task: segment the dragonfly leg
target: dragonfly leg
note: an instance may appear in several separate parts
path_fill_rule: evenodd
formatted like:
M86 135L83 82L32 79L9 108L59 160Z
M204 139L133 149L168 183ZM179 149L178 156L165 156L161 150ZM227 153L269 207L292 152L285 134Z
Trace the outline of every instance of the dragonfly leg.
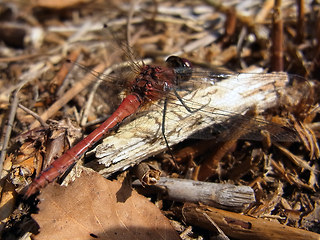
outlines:
M197 109L192 110L191 108L186 105L184 101L181 97L174 88L173 91L175 95L184 107L188 112L193 113L197 112L205 107L207 104L205 104L199 108Z
M165 134L165 125L166 113L168 101L167 97L164 102L163 110L162 121L162 127L161 125L162 130L162 134L165 141L165 143L167 147L168 151L172 158L173 159L172 163L176 168L176 165L174 161L174 159L175 159L172 151L169 145L167 138Z

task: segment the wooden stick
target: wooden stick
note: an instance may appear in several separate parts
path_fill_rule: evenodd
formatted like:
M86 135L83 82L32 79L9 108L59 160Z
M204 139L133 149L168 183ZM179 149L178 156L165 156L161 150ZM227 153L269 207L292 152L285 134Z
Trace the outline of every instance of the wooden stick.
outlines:
M200 202L208 205L231 210L234 211L238 211L249 205L251 203L255 201L255 197L254 192L252 188L247 186L238 186L231 184L222 184L207 182L195 181L186 179L182 179L161 177L155 186L159 186L166 189L165 193L165 197L171 200L183 202ZM137 185L137 182L133 182L133 185Z
M258 218L258 219L236 213L205 206L199 206L195 204L185 204L185 206L176 211L182 216L185 221L192 225L195 225L205 229L212 230L212 226L207 216L209 216L222 230L227 236L238 239L245 239L274 240L307 240L319 240L320 236L319 234L301 229L283 225L277 222L273 222L263 219Z
M276 0L275 3L273 17L272 38L271 61L270 66L271 64L271 71L283 71L283 64L284 66L283 59L283 21L281 11L281 0Z
M135 166L133 170L135 174L139 179L141 183L143 186L152 185L156 184L159 179L160 179L161 171L146 163L143 162Z

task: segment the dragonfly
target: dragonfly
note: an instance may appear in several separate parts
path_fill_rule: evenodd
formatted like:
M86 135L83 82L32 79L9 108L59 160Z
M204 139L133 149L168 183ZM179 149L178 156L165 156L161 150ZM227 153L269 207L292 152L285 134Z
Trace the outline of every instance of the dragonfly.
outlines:
M278 73L251 75L260 77L248 78L251 74L240 75L201 73L194 69L190 61L186 59L175 56L170 56L166 61L166 66L150 65L143 64L140 68L139 72L131 83L130 92L123 100L119 106L108 119L104 122L95 130L56 160L49 166L37 177L33 181L28 188L25 194L27 198L34 194L56 179L61 175L71 166L80 159L83 154L90 148L114 129L127 118L137 113L142 107L158 100L163 99L164 104L162 122L162 135L167 147L169 145L165 130L165 115L167 106L170 99L176 98L176 105L181 105L190 116L199 113L207 113L210 119L213 113L223 116L230 115L230 112L221 110L217 114L217 107L211 105L211 100L214 96L208 96L210 86L214 86L216 82L223 82L229 77L235 79L233 88L238 88L242 90L232 92L246 91L247 89L239 84L239 80L242 76L251 80L257 80L252 82L252 88L256 88L255 84L259 84L258 78L267 77L271 79L270 84L282 81L276 81L288 75L285 73ZM190 79L200 79L199 76L208 84L205 88L205 93L199 98L203 98L200 102L188 96L191 92L185 91L183 97L179 93L183 85L190 87L189 83ZM263 121L259 121L264 126L273 126L276 132L280 132L281 126L273 124L267 124ZM248 109L248 106L244 105L242 110ZM223 108L224 103L220 103L220 109ZM190 134L194 134L197 129L195 128ZM189 107L190 103L196 103ZM207 118L204 122L210 122ZM292 138L296 141L296 136ZM229 96L235 98L238 96ZM213 101L213 104L219 104ZM250 130L256 130L255 127Z

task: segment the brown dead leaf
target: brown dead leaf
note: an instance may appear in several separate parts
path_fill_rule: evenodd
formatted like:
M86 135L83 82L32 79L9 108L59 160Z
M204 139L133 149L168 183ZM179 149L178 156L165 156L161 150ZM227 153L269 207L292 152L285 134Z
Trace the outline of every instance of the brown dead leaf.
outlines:
M168 219L163 216L159 209L145 198L134 191L129 187L116 181L110 181L105 179L97 173L91 173L83 172L81 177L67 187L62 187L55 184L50 184L47 188L43 190L39 198L41 202L39 206L39 214L34 214L33 217L40 226L40 233L34 237L38 240L45 239L76 239L80 240L99 239L106 239L110 240L115 239L180 239L178 235L169 223Z

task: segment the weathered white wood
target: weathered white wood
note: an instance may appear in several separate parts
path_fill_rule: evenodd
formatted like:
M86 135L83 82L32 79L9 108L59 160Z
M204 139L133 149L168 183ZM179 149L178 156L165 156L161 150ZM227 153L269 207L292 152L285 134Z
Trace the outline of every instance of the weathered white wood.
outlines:
M232 113L242 114L250 108L255 106L258 112L262 112L266 109L278 105L280 101L291 102L305 94L301 92L299 96L299 89L294 91L288 85L290 81L288 74L279 72L278 73L262 74L239 74L215 83L216 84L207 84L198 86L196 90L192 92L183 92L182 95L186 104L194 109L203 108L195 113L188 112L177 99L173 100L169 103L166 115L165 127L167 140L171 146L182 141L198 131L216 123L222 123L235 116ZM122 126L112 135L105 138L102 144L98 145L94 150L99 163L107 166L100 171L105 177L121 169L125 169L136 164L150 156L155 155L167 149L166 145L161 133L161 126L163 113L161 105L154 104L150 104L151 111Z
M171 178L161 177L155 186L159 186L165 189L164 196L168 199L181 202L192 202L196 203L200 202L207 205L216 207L235 211L240 210L247 206L255 201L255 196L254 192L252 188L248 186L238 186L231 184L226 184L206 182L196 181L184 179ZM139 181L135 181L132 185L139 185Z

